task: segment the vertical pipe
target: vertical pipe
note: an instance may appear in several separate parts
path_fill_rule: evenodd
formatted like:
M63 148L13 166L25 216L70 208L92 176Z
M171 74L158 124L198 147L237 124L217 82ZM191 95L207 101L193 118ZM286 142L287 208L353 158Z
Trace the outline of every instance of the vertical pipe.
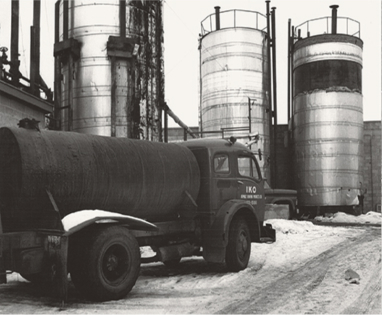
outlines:
M215 14L216 26L216 30L220 30L220 6L216 6L214 7L215 9Z
M268 101L269 99L268 111L269 117L268 115L269 123L269 131L270 139L272 139L272 84L271 63L271 41L270 18L270 10L269 8L270 0L266 0L266 6L267 28L268 41L267 45L268 67L267 71L268 73ZM273 161L273 155L272 150L270 145L270 158L271 164ZM272 186L272 174L269 180L269 181Z
M291 75L291 67L290 63L291 53L291 19L288 19L288 46L287 50L288 70L287 69L288 77L287 82L288 98L287 102L288 110L288 124L291 117L291 91L290 93L291 85L290 79Z
M111 60L111 137L116 137L116 99L117 79L117 72L116 70L117 66L116 61L116 57L112 55Z
M202 100L203 96L202 83L202 73L201 68L202 70L202 64L201 60L202 60L201 56L202 44L202 38L200 35L199 42L199 88L200 92L199 107L199 120L200 136L202 139L203 135L203 127L202 108Z
M272 6L272 59L273 81L273 100L274 116L273 123L274 121L273 130L273 144L274 148L273 155L273 185L275 186L277 171L276 151L277 145L277 84L276 61L276 23L275 18L276 14L275 12L276 8Z
M61 96L61 63L60 58L57 54L54 61L54 114L54 124L55 122L54 129L56 130L60 130L60 118ZM60 7L60 3L58 0L55 4L55 44L59 43L59 25Z
M19 53L19 0L13 0L11 10L12 10L11 23L11 57L10 72L12 76L12 82L16 87L19 83L19 57L18 59Z
M371 191L372 205L371 210L374 211L373 206L374 208L374 195L373 178L373 163L372 146L373 148L372 141L372 134L370 137L370 171L370 181Z
M126 0L120 0L119 5L119 11L120 33L120 37L125 38L126 36Z
M331 5L330 7L332 10L332 34L337 34L337 8L340 6L336 5Z
M296 27L292 26L292 31L291 46L290 48L291 52L290 65L291 71L290 75L291 85L291 120L292 118L291 124L292 134L291 132L292 138L292 142L294 137L293 135L294 121L294 97L293 88L294 84L293 71L293 51L295 35L295 28Z
M164 110L164 142L167 143L168 141L168 115L166 107Z
M68 39L69 19L68 20L69 10L69 5L68 0L63 0L63 40L64 40Z
M31 28L31 43L30 66L30 87L31 93L37 96L39 95L39 90L37 86L40 82L40 72L39 74L40 68L40 20L41 4L40 0L34 0L33 9L33 25Z
M248 96L248 112L249 128L249 132L251 135L251 100Z

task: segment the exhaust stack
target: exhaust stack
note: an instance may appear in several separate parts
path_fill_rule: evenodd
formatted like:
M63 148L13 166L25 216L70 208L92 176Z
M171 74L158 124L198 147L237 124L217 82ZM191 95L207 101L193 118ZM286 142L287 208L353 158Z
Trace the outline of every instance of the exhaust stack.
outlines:
M336 5L331 5L330 7L332 10L332 34L337 34L337 8L340 6Z

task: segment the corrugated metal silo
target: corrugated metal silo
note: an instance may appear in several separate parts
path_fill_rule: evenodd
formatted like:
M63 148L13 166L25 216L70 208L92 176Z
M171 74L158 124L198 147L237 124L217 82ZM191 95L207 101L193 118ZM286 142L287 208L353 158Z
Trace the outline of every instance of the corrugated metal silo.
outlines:
M269 178L269 166L267 161L270 151L269 120L268 116L269 100L268 94L269 90L269 75L268 67L269 57L267 53L268 36L266 32L266 17L262 14L254 11L236 10L221 11L216 7L216 12L202 21L202 35L200 43L200 128L204 137L219 137L223 129L225 138L233 135L239 139L248 135L250 130L253 134L258 131L260 139L256 145L251 145L254 151L260 148L264 155L260 165L263 175ZM242 142L246 142L249 138L243 138Z
M347 18L341 18L346 28L340 30L344 33L337 32L337 17L336 12L337 6L332 6L333 10L332 19L332 32L308 37L303 39L300 36L293 46L293 88L294 126L293 131L295 150L295 160L296 182L300 207L306 208L313 207L338 207L344 209L358 204L358 198L362 177L361 165L362 161L363 124L362 81L362 55L363 43L360 38L358 22ZM357 31L349 34L349 24L355 24ZM312 30L314 22L310 21L303 24Z
M55 46L56 66L56 82L61 74L61 84L56 83L58 105L55 112L61 123L61 130L70 130L88 134L146 139L157 141L161 140L161 105L164 100L164 84L162 48L163 40L162 5L161 1L126 1L112 0L96 1L92 0L70 1L59 0L56 4L56 20L59 16L56 26L56 42Z

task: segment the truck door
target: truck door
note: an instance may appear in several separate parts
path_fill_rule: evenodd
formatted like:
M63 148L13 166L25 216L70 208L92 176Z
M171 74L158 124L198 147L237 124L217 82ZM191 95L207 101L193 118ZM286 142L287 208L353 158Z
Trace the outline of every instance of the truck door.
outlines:
M265 206L264 193L264 188L260 170L257 161L254 156L248 155L238 155L237 160L237 169L238 173L237 182L237 199L245 200L250 202L259 213L263 213L263 210ZM263 218L259 218L260 220Z
M214 210L219 209L226 201L231 200L236 198L236 185L235 181L236 179L234 175L235 173L232 166L232 153L223 152L214 154L212 161L212 171L211 200L211 208Z

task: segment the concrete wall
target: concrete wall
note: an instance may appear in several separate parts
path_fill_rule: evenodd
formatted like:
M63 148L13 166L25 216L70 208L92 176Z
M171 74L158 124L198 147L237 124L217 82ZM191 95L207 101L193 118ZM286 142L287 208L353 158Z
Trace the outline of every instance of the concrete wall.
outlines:
M363 179L364 201L364 213L371 210L380 212L381 200L381 121L368 121L364 123L364 156Z
M53 106L51 104L13 86L2 81L0 81L0 127L17 127L17 123L24 118L34 119L40 121L39 126L41 129L45 128L45 115L52 112Z
M170 127L172 128L168 128L168 142L179 142L184 141L184 129L180 127ZM199 130L199 128L197 127L190 127L191 131L197 134L198 134ZM188 133L187 135L187 139L189 140L192 139L192 135L191 137Z

